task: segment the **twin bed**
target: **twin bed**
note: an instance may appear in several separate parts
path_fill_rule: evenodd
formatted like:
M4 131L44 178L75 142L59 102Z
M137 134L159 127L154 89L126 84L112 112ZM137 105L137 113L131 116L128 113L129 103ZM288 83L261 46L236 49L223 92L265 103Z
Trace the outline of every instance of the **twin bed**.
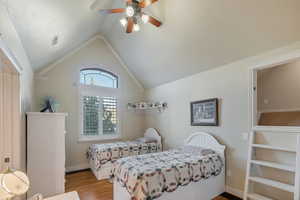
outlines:
M113 190L114 200L146 200L150 199L165 200L176 200L187 199L194 200L198 199L205 200L210 200L219 195L225 191L225 158L224 156L225 146L219 144L214 137L206 133L196 133L187 138L183 147L167 151L161 152L141 154L136 156L129 156L118 159L113 162L110 174L114 176Z
M89 161L90 167L92 171L98 180L109 179L112 174L113 165L118 159L131 156L154 153L162 151L162 139L159 133L153 128L148 128L144 134L144 137L133 141L118 142L105 144L94 144L89 147L87 154Z

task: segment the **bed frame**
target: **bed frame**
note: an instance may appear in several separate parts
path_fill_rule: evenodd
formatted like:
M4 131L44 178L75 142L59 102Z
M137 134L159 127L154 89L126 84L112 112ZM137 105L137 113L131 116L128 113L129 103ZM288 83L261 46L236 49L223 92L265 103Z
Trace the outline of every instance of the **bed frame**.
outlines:
M103 165L100 169L101 170L96 170L94 164L92 163L94 162L90 160L89 163L91 169L94 175L96 176L97 180L109 179L110 177L110 173L113 166L112 165L110 162ZM162 140L161 136L157 130L153 128L148 128L144 134L144 137L152 138L156 140L161 146L161 149L163 149L162 142Z
M216 197L225 192L225 165L222 171L219 175L215 177L213 176L206 180L201 180L195 183L193 182L188 185L183 187L179 187L178 189L173 192L169 193L165 193L160 197L156 200L180 200L184 199L193 200L210 200ZM203 132L199 132L191 135L185 141L185 145L197 146L200 147L209 148L214 150L220 154L225 162L225 146L218 143L218 142L214 137L207 133ZM123 187L116 181L114 181L113 192L114 200L131 200L131 198L125 187Z

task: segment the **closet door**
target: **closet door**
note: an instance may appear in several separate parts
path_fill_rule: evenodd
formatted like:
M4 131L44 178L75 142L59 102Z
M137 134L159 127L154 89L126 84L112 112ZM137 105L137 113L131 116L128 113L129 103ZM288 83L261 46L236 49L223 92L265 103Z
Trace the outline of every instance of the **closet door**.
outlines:
M1 67L0 68L0 171L7 167L4 161L5 157L10 159L10 166L14 168L20 168L20 154L21 156L20 148L21 144L20 137L20 88L19 75L13 68L8 65L10 63L4 62L4 58L0 56Z

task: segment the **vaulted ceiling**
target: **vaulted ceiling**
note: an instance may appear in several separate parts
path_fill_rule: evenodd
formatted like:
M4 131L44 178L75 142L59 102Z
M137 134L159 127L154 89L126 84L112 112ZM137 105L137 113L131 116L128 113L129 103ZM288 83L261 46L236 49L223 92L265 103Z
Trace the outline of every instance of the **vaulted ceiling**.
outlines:
M15 0L8 0L8 8L33 66L35 70L43 68L61 57L97 33L104 35L120 55L129 68L145 87L152 87L228 63L272 49L284 46L296 41L300 40L300 0L245 0L241 1L235 0L161 0L147 11L163 21L163 26L158 29L148 24L142 25L141 31L127 35L119 23L122 14L104 16L90 10L89 7L94 0L29 0L25 1ZM124 6L124 0L99 0L101 8L107 8Z

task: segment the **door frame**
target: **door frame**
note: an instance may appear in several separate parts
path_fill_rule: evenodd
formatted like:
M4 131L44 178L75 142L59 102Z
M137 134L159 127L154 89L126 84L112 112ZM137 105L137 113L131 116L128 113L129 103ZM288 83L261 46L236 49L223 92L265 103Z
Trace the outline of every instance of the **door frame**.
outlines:
M294 52L289 54L285 54L277 57L271 60L265 61L251 67L250 68L249 90L250 114L249 118L250 120L250 124L251 130L255 131L256 130L277 130L279 129L285 131L298 132L300 131L300 127L282 126L261 126L257 125L258 120L257 105L257 74L258 70L260 70L275 67L279 65L287 64L295 61L300 60L300 51L296 51Z
M6 56L10 61L12 64L12 65L15 69L20 75L21 76L23 69L14 55L10 49L5 45L4 41L0 38L0 48Z

